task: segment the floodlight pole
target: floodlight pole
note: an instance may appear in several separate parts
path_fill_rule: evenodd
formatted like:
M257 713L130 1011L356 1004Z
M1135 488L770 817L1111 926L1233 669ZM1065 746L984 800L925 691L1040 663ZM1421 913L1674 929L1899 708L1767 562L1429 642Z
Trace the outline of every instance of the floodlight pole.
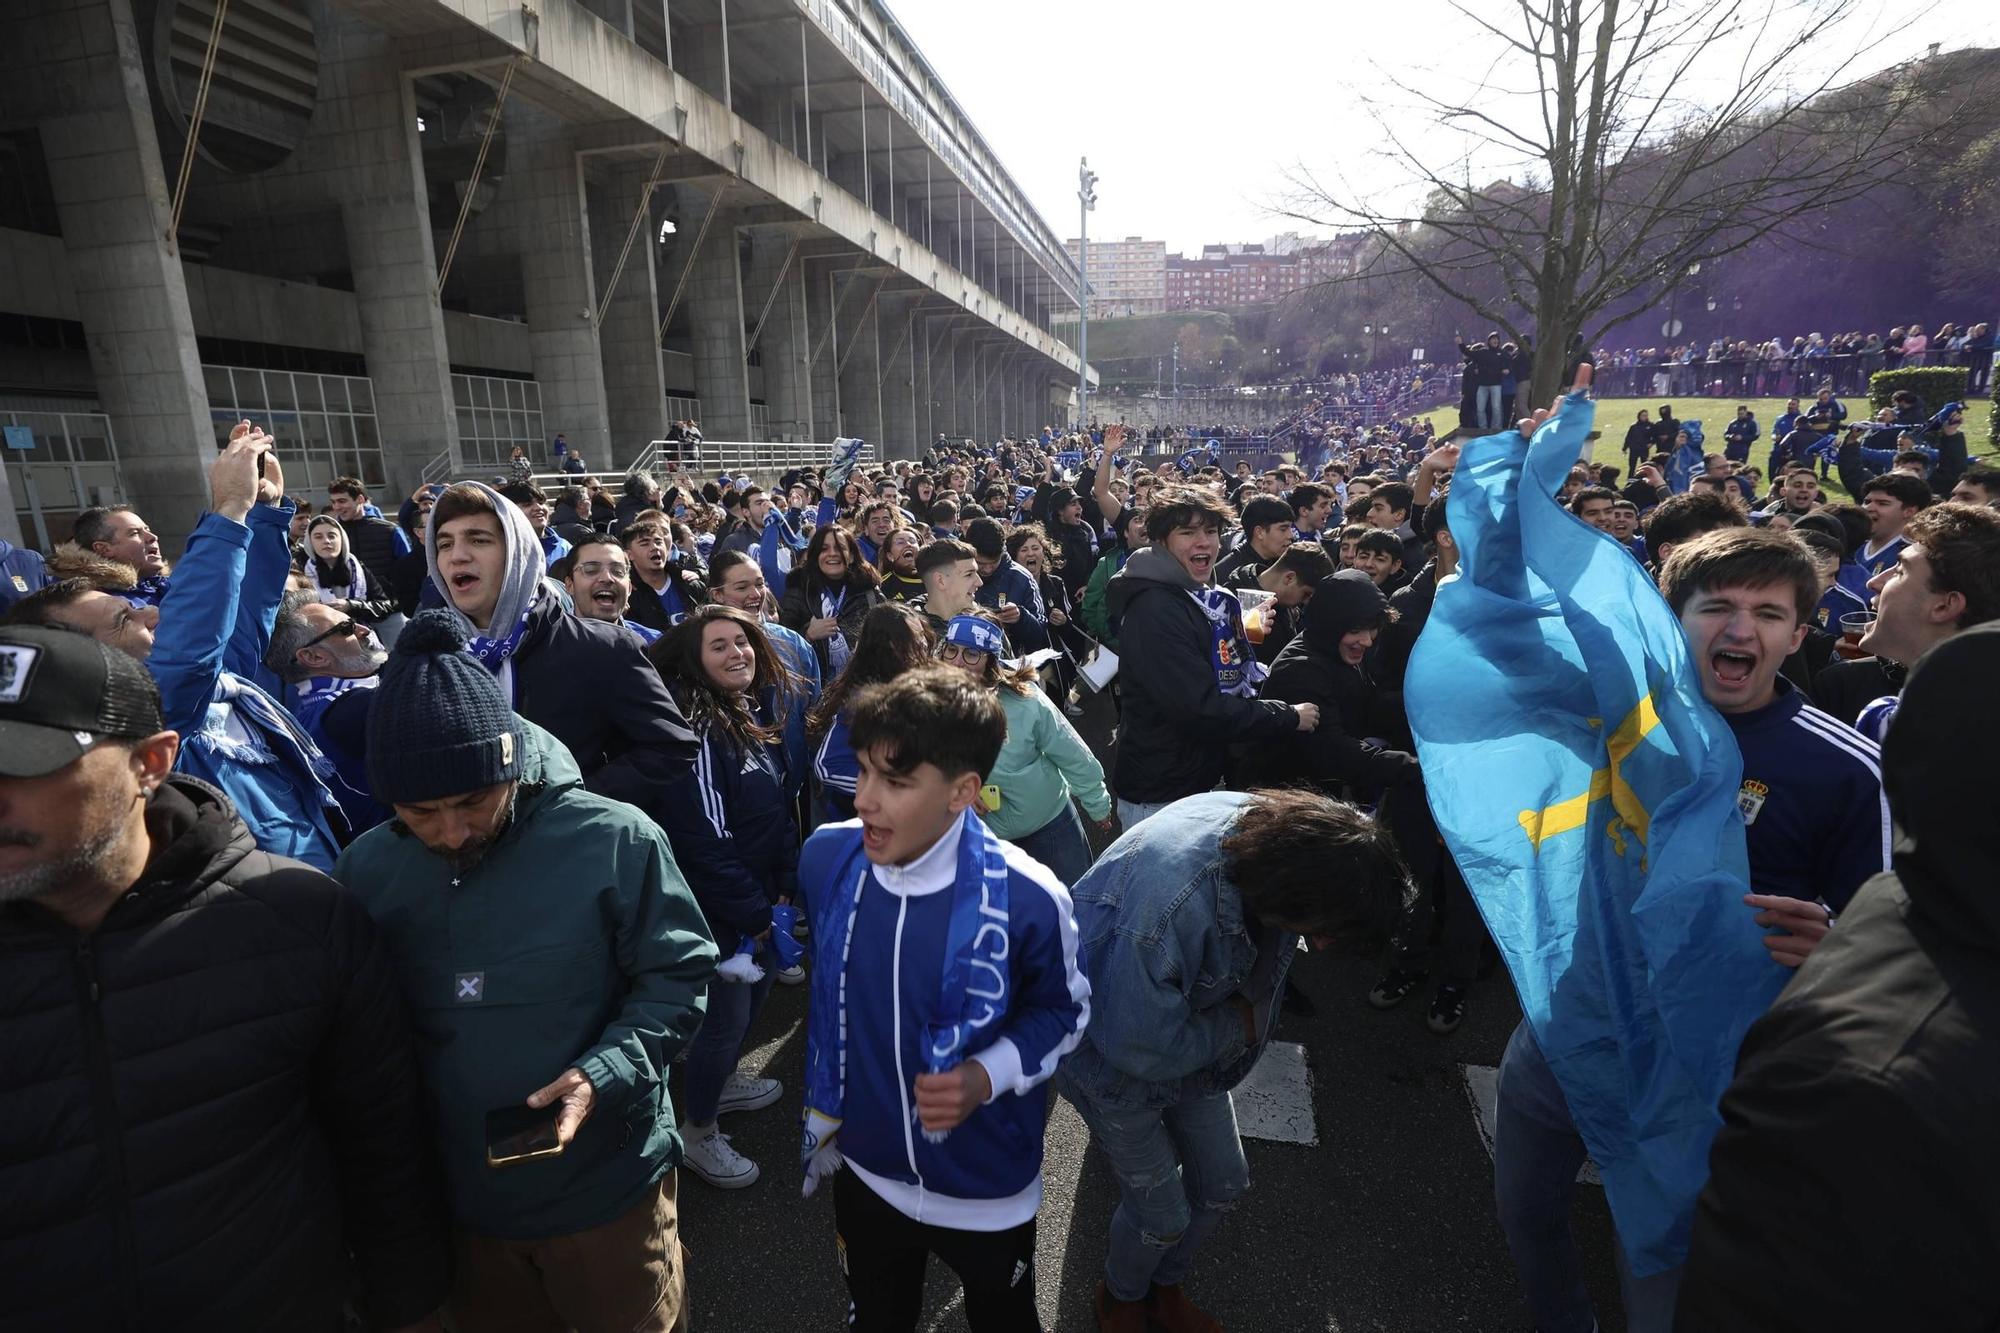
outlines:
M1079 259L1080 302L1078 355L1079 360L1078 429L1088 431L1088 371L1087 348L1088 310L1090 295L1087 262L1087 219L1096 202L1095 186L1099 176L1087 167L1087 157L1080 160L1078 197L1080 206Z

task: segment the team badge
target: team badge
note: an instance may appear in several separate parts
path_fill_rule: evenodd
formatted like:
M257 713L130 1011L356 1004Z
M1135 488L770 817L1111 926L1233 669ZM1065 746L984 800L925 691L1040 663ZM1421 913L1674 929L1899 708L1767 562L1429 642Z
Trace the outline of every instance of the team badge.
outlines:
M1756 780L1746 779L1740 787L1738 797L1738 808L1746 825L1754 824L1769 794L1769 789L1767 785Z

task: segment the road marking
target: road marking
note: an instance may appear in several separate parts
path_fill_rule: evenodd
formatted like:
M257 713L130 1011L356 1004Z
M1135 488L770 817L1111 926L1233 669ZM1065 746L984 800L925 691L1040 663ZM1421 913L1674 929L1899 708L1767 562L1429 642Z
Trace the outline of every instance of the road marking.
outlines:
M1490 1159L1493 1154L1497 1104L1497 1067L1459 1065L1462 1080L1483 1143ZM1602 1183L1596 1164L1587 1159L1577 1175L1578 1182L1602 1187Z
M1302 1044L1272 1041L1250 1073L1231 1093L1240 1135L1272 1141L1317 1146L1318 1140L1312 1102L1310 1073Z

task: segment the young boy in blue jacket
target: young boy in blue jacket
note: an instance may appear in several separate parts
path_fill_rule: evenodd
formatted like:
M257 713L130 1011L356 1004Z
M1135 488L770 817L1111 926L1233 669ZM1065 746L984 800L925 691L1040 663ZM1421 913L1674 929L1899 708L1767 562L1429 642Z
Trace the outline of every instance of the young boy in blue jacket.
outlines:
M811 906L815 961L806 1068L805 1193L834 1172L836 1238L850 1295L850 1328L866 1333L916 1328L928 1256L935 1253L961 1277L972 1333L1041 1333L1034 1292L1034 1220L1040 1204L1045 1097L1034 1092L1080 1040L1091 1013L1070 896L1046 868L992 834L976 816L978 793L1004 742L1005 719L994 694L949 668L925 668L859 693L848 721L859 768L853 820L820 828L800 853L800 883Z

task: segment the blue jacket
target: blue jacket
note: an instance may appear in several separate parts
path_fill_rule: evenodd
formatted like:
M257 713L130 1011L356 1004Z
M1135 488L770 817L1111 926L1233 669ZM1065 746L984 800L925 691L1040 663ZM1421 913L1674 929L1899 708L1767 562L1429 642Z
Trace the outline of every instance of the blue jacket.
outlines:
M15 602L47 585L50 581L41 553L30 549L15 546L0 538L0 614L4 614Z
M548 565L552 566L570 551L571 544L559 534L553 526L548 526L537 536Z
M290 565L288 534L292 505L253 507L245 524L211 512L200 518L161 607L154 648L147 664L160 688L166 725L183 737L176 770L211 783L228 795L262 850L299 859L330 873L339 850L330 815L339 808L327 781L333 768L307 734L255 677L277 683L261 660Z
M787 668L801 681L804 687L795 696L786 722L784 736L785 764L789 791L794 797L803 788L810 764L806 731L808 714L822 693L822 680L818 659L810 644L803 636L771 619L763 621L764 631Z
M1224 1092L1243 1081L1265 1045L1298 937L1269 929L1254 937L1238 889L1226 878L1219 844L1250 797L1238 792L1212 792L1188 797L1124 834L1073 887L1079 928L1098 1016L1058 1078L1061 1089L1116 1108L1164 1108L1187 1097ZM1256 1045L1246 1045L1240 1013L1228 1001L1256 978L1257 992L1251 996L1261 1035ZM1276 950L1259 969L1260 952Z
M1008 843L1008 1008L993 1025L970 1038L966 1049L988 1072L994 1095L940 1143L930 1143L916 1126L913 1084L925 1067L922 1052L927 1024L934 1018L958 861L959 823L943 839L906 867L871 867L849 930L847 976L868 982L847 986L845 1112L838 1140L847 1165L894 1206L919 1221L964 1230L1001 1231L1030 1219L1040 1204L1045 1096L1031 1094L1075 1047L1090 1018L1090 987L1083 974L1070 895L1049 871ZM861 835L858 820L816 830L800 857L800 879L815 910L815 940L824 934L817 910L834 897L829 880L857 848Z
M1003 593L1007 603L1019 606L1022 612L1014 624L1002 626L1016 651L1024 654L1051 647L1045 604L1036 579L1004 553L992 576L988 577L975 595L978 604L997 611Z
M743 936L760 934L771 925L771 906L779 897L798 897L798 834L782 745L741 749L720 727L704 725L696 761L694 789L700 793L702 817L673 828L673 855L693 890L722 956L733 954Z
M841 819L854 818L853 802L858 778L858 761L851 746L845 717L836 717L821 740L813 759L813 770L822 802Z
M333 767L329 784L339 802L346 823L348 840L390 818L390 810L373 797L366 770L366 726L379 676L352 679L316 677L289 685L281 696L292 713Z
M1748 460L1750 447L1762 436L1754 415L1748 418L1733 418L1724 429L1725 449L1727 456L1740 460Z

